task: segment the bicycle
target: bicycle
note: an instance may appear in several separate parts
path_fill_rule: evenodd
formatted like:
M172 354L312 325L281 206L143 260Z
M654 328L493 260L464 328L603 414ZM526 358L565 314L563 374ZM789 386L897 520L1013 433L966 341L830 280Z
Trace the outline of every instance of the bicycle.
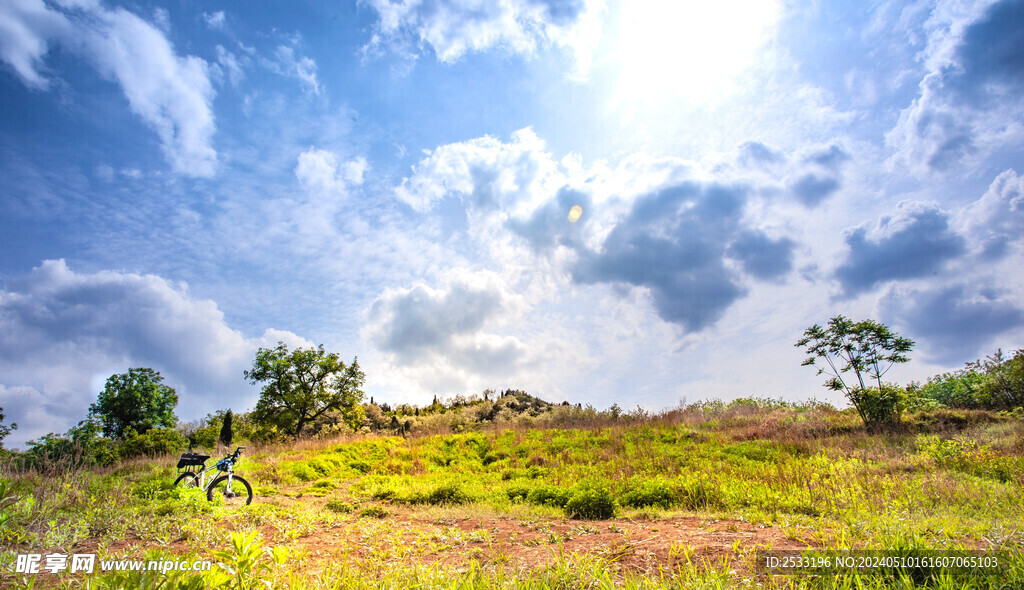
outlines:
M207 500L213 502L215 498L220 498L225 505L232 507L251 504L253 497L252 488L248 481L240 476L234 474L233 467L238 460L241 453L246 447L240 445L234 452L226 456L214 465L217 470L225 474L211 477L210 485L205 485L205 479L208 469L205 463L211 456L189 452L182 455L177 465L178 469L186 468L185 472L181 473L175 481L173 485L188 488L205 488ZM245 488L243 493L236 487L239 482ZM199 471L193 471L189 468L200 466Z

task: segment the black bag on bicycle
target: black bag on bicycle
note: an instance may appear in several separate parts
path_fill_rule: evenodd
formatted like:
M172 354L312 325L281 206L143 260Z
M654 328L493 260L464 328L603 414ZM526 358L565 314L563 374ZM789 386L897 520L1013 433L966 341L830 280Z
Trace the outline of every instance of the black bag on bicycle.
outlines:
M197 466L203 466L210 457L209 455L204 455L197 453L187 452L182 454L178 463L177 464L177 468L179 469Z

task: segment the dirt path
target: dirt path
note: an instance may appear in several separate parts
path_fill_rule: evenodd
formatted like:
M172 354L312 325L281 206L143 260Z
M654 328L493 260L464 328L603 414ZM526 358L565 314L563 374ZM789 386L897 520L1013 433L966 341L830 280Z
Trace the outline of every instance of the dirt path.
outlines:
M693 516L648 521L619 519L599 521L581 521L556 518L515 518L509 517L432 519L409 512L390 515L384 520L363 519L349 523L319 526L293 542L305 555L305 569L317 570L340 559L377 560L408 560L427 565L437 564L459 570L474 562L517 570L541 568L555 563L563 557L588 556L609 560L622 573L655 575L687 563L717 567L727 560L732 568L742 571L748 569L741 558L756 549L805 549L809 545L789 538L783 530L774 527L762 528L743 521L702 519Z

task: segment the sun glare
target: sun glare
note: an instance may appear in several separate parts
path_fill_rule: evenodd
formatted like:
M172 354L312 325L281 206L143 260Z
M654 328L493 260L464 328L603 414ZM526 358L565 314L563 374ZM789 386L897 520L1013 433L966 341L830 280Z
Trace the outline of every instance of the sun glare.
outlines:
M697 103L708 101L729 92L736 83L737 74L754 63L758 53L769 39L780 17L781 9L776 0L733 0L660 2L652 0L627 0L622 7L617 55L620 72L616 90L616 101L630 103L657 101L682 98Z

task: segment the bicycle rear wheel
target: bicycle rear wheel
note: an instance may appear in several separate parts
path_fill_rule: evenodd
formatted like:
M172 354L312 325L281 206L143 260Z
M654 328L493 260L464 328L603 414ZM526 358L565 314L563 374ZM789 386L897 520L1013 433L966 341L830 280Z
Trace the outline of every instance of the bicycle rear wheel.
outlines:
M228 486L228 476L220 476L211 483L207 490L207 499L212 502L218 502L227 507L236 507L251 504L253 497L253 493L250 484L244 478L232 474L230 488Z
M200 484L198 476L193 472L184 472L175 480L174 485L175 487L198 488Z

